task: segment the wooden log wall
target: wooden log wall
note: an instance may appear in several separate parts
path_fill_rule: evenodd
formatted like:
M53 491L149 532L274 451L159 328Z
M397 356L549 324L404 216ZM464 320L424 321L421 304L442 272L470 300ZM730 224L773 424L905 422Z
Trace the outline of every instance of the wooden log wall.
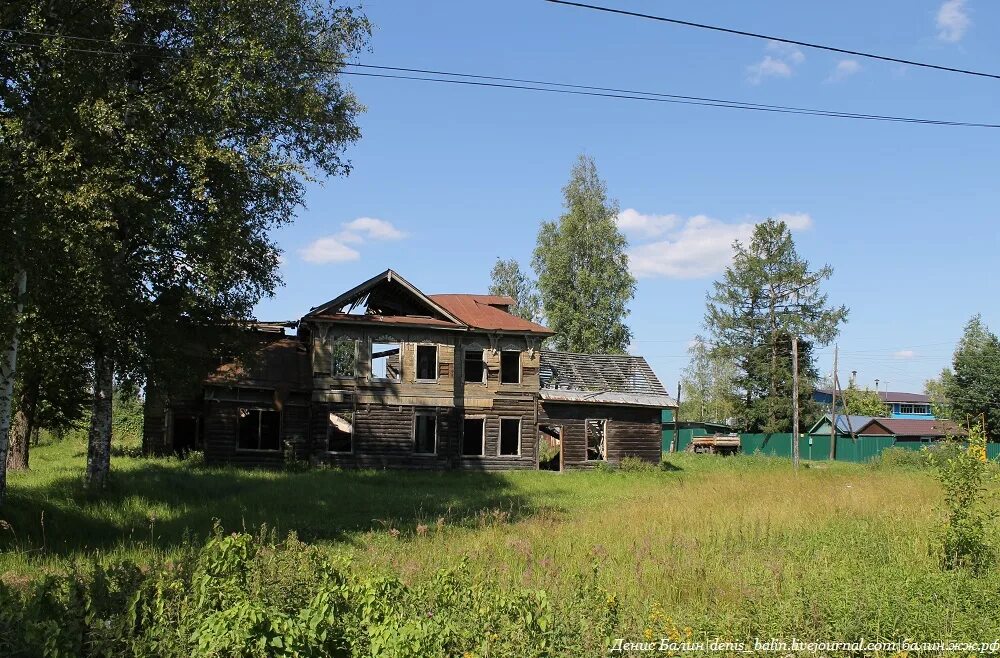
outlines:
M658 463L661 459L661 413L659 409L610 405L591 405L543 402L539 401L538 424L559 425L563 427L562 441L565 468L592 468L596 462L587 460L587 440L585 427L587 419L606 419L606 455L608 463L617 463L626 456L637 457L652 463Z

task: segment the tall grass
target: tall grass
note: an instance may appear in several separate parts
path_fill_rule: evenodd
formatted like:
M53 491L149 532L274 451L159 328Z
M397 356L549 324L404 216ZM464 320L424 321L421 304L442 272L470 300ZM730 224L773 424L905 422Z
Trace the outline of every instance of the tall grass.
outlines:
M636 639L690 628L694 637L744 640L753 638L975 640L1000 637L1000 575L995 568L978 576L965 570L942 571L936 552L942 517L940 488L928 471L883 464L878 468L849 464L811 464L794 474L788 461L759 457L670 456L671 469L652 472L522 473L430 473L311 471L289 472L200 467L176 460L115 459L112 486L104 496L91 497L80 486L83 446L66 443L36 449L32 473L13 475L9 502L2 513L11 530L3 532L0 571L7 582L22 582L44 572L59 572L85 556L107 564L122 557L152 564L177 555L186 537L205 538L217 518L227 530L254 529L265 523L282 534L290 531L331 558L348 558L352 573L397 577L408 586L424 587L442 570L464 563L470 579L514 591L544 589L553 600L574 596L580 577L590 578L616 596L618 636ZM998 544L994 527L988 540Z

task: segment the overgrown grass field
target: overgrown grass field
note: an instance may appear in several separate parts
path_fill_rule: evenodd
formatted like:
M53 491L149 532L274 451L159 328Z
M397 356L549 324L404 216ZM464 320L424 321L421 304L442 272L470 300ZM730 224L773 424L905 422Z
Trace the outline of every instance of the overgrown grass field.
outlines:
M667 467L656 471L463 473L349 472L322 469L278 471L208 468L194 462L115 456L111 489L97 496L84 491L81 480L85 451L83 440L70 439L34 449L31 472L12 474L8 501L2 513L0 568L4 582L15 587L86 562L109 564L125 559L152 566L174 559L208 537L216 519L226 531L258 532L263 524L282 536L292 531L315 552L353 573L397 577L404 585L419 588L434 582L440 570L459 567L470 583L488 583L502 591L545 591L551 601L570 600L584 583L599 588L615 611L610 636L638 640L668 636L744 641L762 638L992 641L1000 636L1000 571L991 568L981 575L940 568L941 491L929 470L903 465L808 464L794 474L788 461L755 457L670 456ZM989 541L1000 544L994 527Z

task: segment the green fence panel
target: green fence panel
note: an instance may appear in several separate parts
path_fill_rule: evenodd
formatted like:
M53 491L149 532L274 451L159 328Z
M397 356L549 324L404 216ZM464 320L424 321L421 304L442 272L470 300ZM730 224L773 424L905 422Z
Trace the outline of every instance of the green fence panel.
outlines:
M702 428L683 428L679 430L677 452L682 452L686 450L691 441L694 436L704 436L710 433ZM669 451L671 442L674 437L674 430L671 428L667 428L662 431L661 449L665 452Z
M995 460L1000 459L1000 443L987 443L987 455L988 459Z
M744 454L758 454L791 458L791 433L760 434L745 433L741 435L741 449Z

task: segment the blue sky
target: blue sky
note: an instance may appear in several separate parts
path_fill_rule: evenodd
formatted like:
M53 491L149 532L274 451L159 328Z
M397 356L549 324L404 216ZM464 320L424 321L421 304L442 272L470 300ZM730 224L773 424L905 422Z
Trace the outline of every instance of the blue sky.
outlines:
M940 127L791 116L700 107L355 77L346 79L368 109L360 121L364 137L348 151L355 169L350 176L311 186L297 221L276 234L286 256L281 270L287 285L257 307L260 319L291 319L390 266L426 292L486 292L494 259L515 257L528 266L539 223L562 213L561 189L578 154L591 154L620 207L639 282L629 321L634 333L633 352L645 356L668 388L675 388L691 337L702 331L705 292L727 263L730 240L747 235L755 221L778 215L789 218L801 254L815 265L832 264L835 274L826 287L832 303L849 305L852 313L839 339L842 380L854 369L861 384L917 391L947 363L965 321L979 311L993 328L1000 331L1000 279L995 272L1000 244L1000 130ZM527 0L410 2L369 0L364 7L377 28L365 63L545 80L849 111L999 123L1000 81L927 70ZM983 0L844 0L834 3L661 0L605 0L610 6L975 70L1000 72L1000 3ZM832 368L832 346L819 352L821 372Z

